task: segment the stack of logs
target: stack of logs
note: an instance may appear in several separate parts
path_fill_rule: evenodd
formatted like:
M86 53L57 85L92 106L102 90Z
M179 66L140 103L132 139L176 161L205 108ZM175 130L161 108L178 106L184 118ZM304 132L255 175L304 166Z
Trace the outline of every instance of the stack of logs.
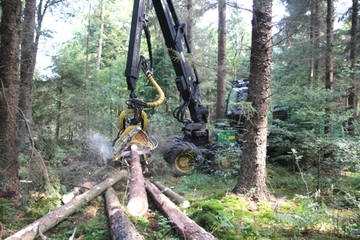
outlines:
M43 240L47 238L42 234L47 231L66 218L80 208L105 191L106 207L110 224L110 232L113 240L140 240L145 239L136 229L124 211L112 186L120 180L126 180L128 177L127 171L121 170L101 183L92 187L87 191L76 197L62 206L50 212L41 218L4 240L18 240L16 239L27 240L33 239L39 235ZM131 161L130 168L131 170L129 190L129 198L127 206L129 214L133 216L143 216L148 210L147 192L151 196L154 201L167 218L169 218L177 231L180 237L184 239L210 240L216 238L201 227L183 213L177 206L188 207L190 203L168 188L157 182L151 182L143 177L138 153L136 147L131 149ZM75 235L75 230L73 236L69 239L74 239Z

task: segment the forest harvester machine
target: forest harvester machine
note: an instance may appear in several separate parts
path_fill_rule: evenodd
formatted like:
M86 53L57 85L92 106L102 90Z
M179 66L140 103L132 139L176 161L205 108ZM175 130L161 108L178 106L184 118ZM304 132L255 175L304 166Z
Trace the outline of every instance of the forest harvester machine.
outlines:
M224 170L232 168L232 162L234 158L231 154L235 154L240 151L231 151L229 156L215 163L215 152L221 152L222 147L218 147L220 142L236 143L236 130L227 124L217 124L215 138L206 126L209 114L207 108L201 104L199 87L200 81L195 66L189 65L185 58L191 53L190 45L187 38L185 24L180 21L174 7L172 0L157 0L152 1L164 38L176 76L174 80L183 102L174 110L173 115L183 125L182 136L173 137L173 144L164 152L164 160L172 167L175 176L187 175L196 168L201 168L205 165ZM135 160L143 165L147 163L148 154L157 146L157 141L148 134L148 118L144 108L155 108L165 101L164 92L154 79L152 74L154 65L151 46L150 35L145 12L145 0L134 0L134 3L125 75L130 96L126 103L128 108L121 113L119 117L120 126L119 133L113 144L113 152L112 161L130 161L130 166L133 159L132 152L137 152ZM135 92L140 70L142 71L160 96L155 102L143 102ZM233 88L237 101L240 94L247 94L245 81L240 82ZM140 53L140 45L143 32L147 42L149 62ZM234 121L240 121L241 111L229 111L229 117ZM191 119L186 118L188 113ZM231 107L229 101L227 106ZM214 160L212 162L206 159Z

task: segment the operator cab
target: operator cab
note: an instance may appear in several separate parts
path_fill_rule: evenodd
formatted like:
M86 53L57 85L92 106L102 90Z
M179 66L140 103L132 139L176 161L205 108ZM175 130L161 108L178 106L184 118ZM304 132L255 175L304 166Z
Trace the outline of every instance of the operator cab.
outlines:
M243 113L243 109L245 106L244 104L248 97L248 87L249 81L246 79L242 79L240 80L234 81L231 88L226 101L226 110L225 115L227 119L229 119L231 124L238 124L243 125L243 124L245 120Z

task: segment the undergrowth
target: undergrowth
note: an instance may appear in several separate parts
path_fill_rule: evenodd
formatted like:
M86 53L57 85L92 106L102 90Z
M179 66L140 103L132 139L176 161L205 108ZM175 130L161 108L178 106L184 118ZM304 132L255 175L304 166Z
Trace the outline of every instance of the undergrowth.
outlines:
M354 173L344 173L339 177L329 178L322 182L322 188L318 189L317 175L304 167L303 172L293 171L280 165L269 164L267 170L267 185L278 201L272 203L262 202L254 203L245 196L235 196L231 192L237 181L236 177L231 177L219 174L206 174L199 172L179 178L172 177L170 173L152 174L151 179L161 182L191 202L190 207L181 210L206 230L219 239L315 239L358 239L360 235L360 203L359 198L360 174ZM54 240L69 239L76 229L76 236L85 239L111 239L103 196L99 196L44 234ZM47 197L39 193L26 199L31 199L26 208L20 209L10 201L0 200L0 239L9 236L60 205L62 201L56 197ZM169 219L165 217L149 199L149 211L145 216L131 218L139 232L147 239L180 239ZM125 188L120 188L118 191L121 204L127 204L121 196L125 194ZM159 162L159 168L164 169Z

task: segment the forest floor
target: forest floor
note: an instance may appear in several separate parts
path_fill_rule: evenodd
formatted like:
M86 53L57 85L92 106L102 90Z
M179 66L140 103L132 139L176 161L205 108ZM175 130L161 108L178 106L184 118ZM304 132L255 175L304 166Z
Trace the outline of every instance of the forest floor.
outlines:
M330 192L330 188L320 194L308 194L304 181L308 181L308 188L313 189L313 180L309 175L304 178L298 172L294 172L287 168L273 164L268 164L268 186L276 198L276 202L251 202L251 194L242 196L235 196L230 192L236 184L237 179L236 174L207 173L197 172L191 175L178 178L172 176L171 170L161 158L161 149L152 155L149 161L149 170L146 177L160 182L190 201L191 207L182 210L191 218L209 232L219 239L356 239L360 239L360 216L359 206L354 203L347 194L347 190ZM104 198L101 194L85 206L44 234L45 236L54 240L69 239L76 229L76 239L111 239ZM62 192L69 191L85 182L89 181L96 184L102 181L117 169L106 164L104 158L90 151L77 156L65 154L63 158L57 165L54 172L59 180ZM20 209L13 207L9 201L0 201L0 240L7 237L44 215L53 209L61 205L61 199L57 197L48 197L40 193L29 191L26 199L28 207ZM130 217L138 231L147 239L180 239L169 220L157 208L149 197L149 211L144 217ZM120 182L113 186L122 205L126 207L127 197L127 182ZM359 175L349 175L346 180L359 190L360 182Z

